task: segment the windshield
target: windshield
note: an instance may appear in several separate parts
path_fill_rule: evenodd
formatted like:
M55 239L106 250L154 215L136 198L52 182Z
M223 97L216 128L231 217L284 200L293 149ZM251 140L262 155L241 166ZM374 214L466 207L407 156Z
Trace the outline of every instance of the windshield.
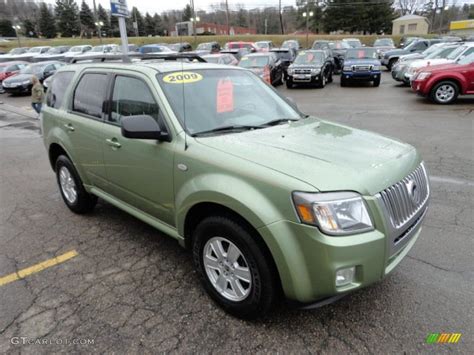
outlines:
M374 43L374 47L389 46L394 46L393 40L391 39L377 39Z
M360 41L361 40L346 40L345 42L347 43L353 48L361 47L362 45Z
M269 56L245 56L243 57L242 57L239 63L239 66L245 68L257 68L266 66L269 62Z
M15 54L13 55L20 54L21 54L25 52L26 51L22 48L16 48L11 50L7 53L11 54Z
M255 43L257 47L262 48L269 48L269 44L266 42L257 42Z
M474 63L474 53L472 53L463 58L458 61L458 64L465 65L466 65Z
M329 46L328 42L315 42L312 47L312 49L324 49L329 47Z
M42 47L34 47L30 49L29 48L28 53L40 53L42 49Z
M182 46L180 45L182 44L172 44L168 47L173 51L179 52L180 51Z
M96 46L92 48L91 51L92 52L103 52L104 48L104 46Z
M319 52L300 52L296 58L294 62L296 64L322 64L323 60L323 53Z
M336 41L338 42L333 42L329 43L330 48L333 49L350 49L351 47L348 43L341 41Z
M451 52L457 48L458 47L446 47L442 48L439 48L435 51L426 56L425 59L433 59L446 58Z
M469 47L466 46L461 46L457 48L447 56L448 61L449 60L453 60L455 59Z
M21 68L20 74L36 74L34 75L41 73L43 66L44 65L30 65L26 67L22 69Z
M70 48L70 50L68 51L73 52L81 52L82 48L83 47L78 46L74 47Z
M64 48L60 47L61 48L55 47L57 48L52 48L48 50L45 54L58 54L62 53L62 49Z
M346 59L377 59L378 57L376 49L372 48L359 48L357 49L352 49L348 50L346 55Z
M191 134L197 134L223 127L234 126L259 126L278 119L300 119L301 115L271 88L255 75L247 71L227 69L199 69L191 71L168 73L162 73L157 75L158 80L175 114L184 127L184 118L186 113L186 130Z
M212 44L210 43L202 43L197 46L197 50L211 50L212 48Z

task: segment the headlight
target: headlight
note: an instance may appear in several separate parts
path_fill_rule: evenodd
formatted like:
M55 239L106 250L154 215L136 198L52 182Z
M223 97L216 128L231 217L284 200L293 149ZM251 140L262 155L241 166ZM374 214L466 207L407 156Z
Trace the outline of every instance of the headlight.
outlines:
M26 81L21 82L21 85L29 85L31 83L30 80L26 80Z
M290 68L288 68L287 72L290 76L291 75L294 73L294 69Z
M314 68L316 69L311 69L311 73L314 74L318 74L322 71L321 70L320 68Z
M428 79L431 75L431 73L429 72L422 72L420 73L416 76L417 81L418 80L424 80Z
M373 65L372 68L372 70L377 71L379 71L380 70L380 66L378 65Z
M317 193L293 192L293 198L294 204L299 217L302 223L313 225L318 227L324 233L331 235L343 235L361 233L375 229L369 215L365 202L359 194L351 192Z
M352 71L352 68L349 66L344 66L343 69L343 71Z

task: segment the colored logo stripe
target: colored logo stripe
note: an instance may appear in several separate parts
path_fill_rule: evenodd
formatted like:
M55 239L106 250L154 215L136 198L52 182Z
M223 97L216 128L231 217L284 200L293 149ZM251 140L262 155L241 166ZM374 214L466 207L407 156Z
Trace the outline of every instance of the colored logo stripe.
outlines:
M458 343L462 335L461 333L432 333L428 335L426 339L426 343L430 344L437 343Z

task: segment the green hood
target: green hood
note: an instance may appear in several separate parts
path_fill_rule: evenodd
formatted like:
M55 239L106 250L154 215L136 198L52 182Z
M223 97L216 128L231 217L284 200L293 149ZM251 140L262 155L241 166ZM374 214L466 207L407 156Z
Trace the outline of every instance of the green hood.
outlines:
M274 127L240 133L198 138L198 142L231 155L236 156L306 182L321 191L353 190L365 195L373 195L399 181L418 166L421 161L419 155L412 146L380 135L312 118L308 118L300 121Z

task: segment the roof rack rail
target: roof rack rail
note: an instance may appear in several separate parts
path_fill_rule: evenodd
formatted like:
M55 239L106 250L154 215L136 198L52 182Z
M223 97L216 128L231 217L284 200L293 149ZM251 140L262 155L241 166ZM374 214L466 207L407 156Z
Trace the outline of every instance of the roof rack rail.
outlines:
M199 62L207 62L197 54L189 53L161 53L163 54L157 53L144 54L138 53L128 53L127 55L117 54L101 54L93 56L88 56L83 58L79 57L73 58L70 63L73 64L87 63L110 62L117 62L130 63L134 60L150 60L159 59L163 60L168 61L174 60L175 61L180 59L195 60Z

